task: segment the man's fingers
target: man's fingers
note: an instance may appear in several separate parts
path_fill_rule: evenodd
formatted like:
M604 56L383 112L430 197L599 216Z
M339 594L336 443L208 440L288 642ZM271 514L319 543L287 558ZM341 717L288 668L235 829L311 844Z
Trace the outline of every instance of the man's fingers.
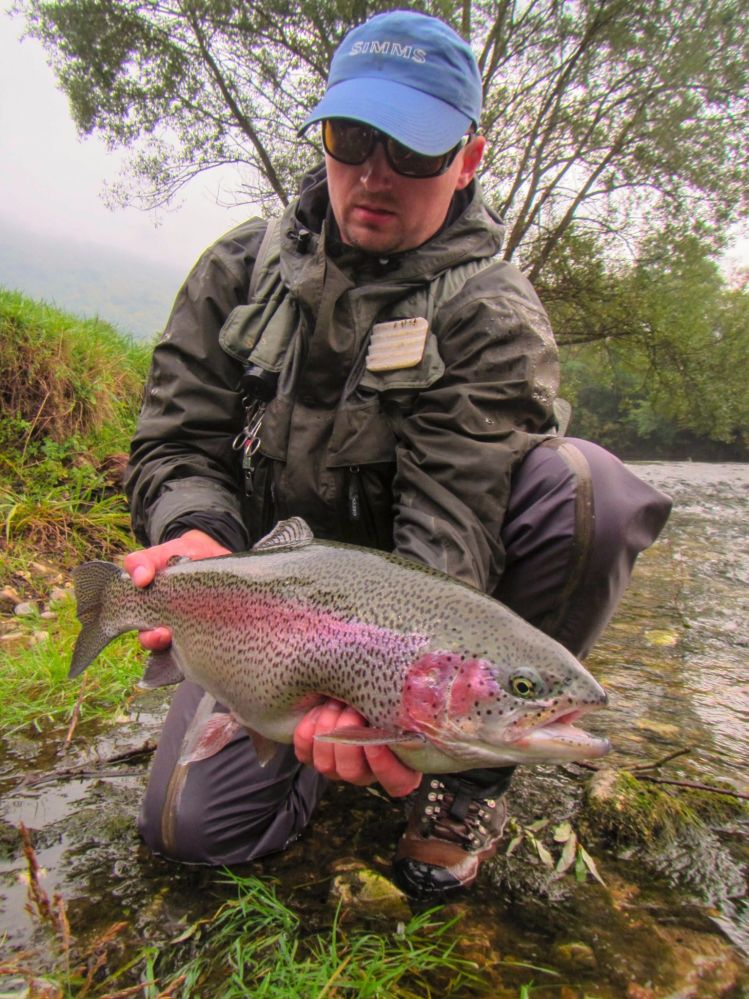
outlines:
M387 746L370 745L363 748L367 762L375 778L387 793L394 797L404 797L417 788L421 782L422 774L409 768L398 759Z
M335 759L335 769L339 779L360 786L366 786L375 782L376 778L369 766L363 748L355 745L333 744ZM337 728L343 728L362 725L365 721L360 714L350 707L345 707L339 716Z
M312 754L316 722L320 711L319 705L307 712L296 726L294 733L294 747L297 758L302 764L313 765L313 758Z
M310 765L331 780L343 780L359 786L364 786L379 781L385 790L394 797L402 797L414 790L420 783L421 775L406 766L385 746L361 746L319 741L315 736L329 734L339 729L366 724L365 719L354 709L336 700L329 699L307 712L297 726L293 737L297 758L302 762Z
M139 633L139 639L142 646L149 651L154 652L161 652L168 648L171 644L172 639L170 629L163 627L145 631Z
M326 735L340 728L365 724L362 716L352 708L334 699L329 699L307 712L297 725L294 735L295 752L300 762L311 765L330 780L342 780L359 785L371 784L375 779L370 770L361 747L323 742L316 739L317 735Z
M312 751L312 758L313 766L321 773L330 779L335 780L341 779L337 771L336 762L336 747L333 743L321 742L313 738ZM340 702L330 699L320 706L316 721L314 735L327 734L335 730L344 709Z
M229 550L203 531L191 530L181 536L164 543L130 553L124 559L124 567L137 587L147 587L153 580L157 572L162 571L174 557L185 557L195 560L227 554Z
M126 555L123 563L125 570L131 577L135 585L142 588L147 586L152 582L156 572L156 562L150 554L151 550L148 549L130 553Z

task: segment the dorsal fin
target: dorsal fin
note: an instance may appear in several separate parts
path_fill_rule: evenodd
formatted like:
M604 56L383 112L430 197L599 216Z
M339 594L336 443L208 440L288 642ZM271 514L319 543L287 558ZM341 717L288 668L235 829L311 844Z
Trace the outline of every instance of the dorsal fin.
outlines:
M307 523L301 517L294 517L278 522L272 530L265 536L257 541L253 546L252 551L262 551L277 548L293 548L302 547L314 540L314 535Z

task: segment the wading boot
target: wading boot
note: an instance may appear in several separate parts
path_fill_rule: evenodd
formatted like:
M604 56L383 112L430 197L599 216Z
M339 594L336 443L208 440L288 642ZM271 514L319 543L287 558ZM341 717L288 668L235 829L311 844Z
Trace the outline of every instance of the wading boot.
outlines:
M482 786L461 775L425 775L416 794L405 831L399 842L393 868L394 878L399 887L412 897L421 899L442 895L470 885L476 878L481 862L494 855L506 824L508 815L504 794L509 783L508 775L490 785Z

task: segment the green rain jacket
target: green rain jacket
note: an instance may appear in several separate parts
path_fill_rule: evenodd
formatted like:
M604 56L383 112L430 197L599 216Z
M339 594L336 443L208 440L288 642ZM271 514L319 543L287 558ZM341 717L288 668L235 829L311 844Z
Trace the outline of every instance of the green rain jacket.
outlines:
M250 279L267 224L256 218L233 229L203 254L180 290L163 337L156 347L126 481L136 535L143 544L156 544L193 526L211 532L211 521L224 526L213 534L236 548L247 547L284 516L303 515L317 536L394 550L491 593L505 564L500 536L513 471L531 449L555 431L553 406L558 384L557 350L548 320L532 287L515 266L496 258L504 229L474 183L455 204L443 229L421 247L380 259L339 243L329 207L324 169L308 176L299 200L285 211L280 223L276 251L265 257L264 276L251 296ZM427 317L430 330L421 362L398 370L370 371L366 356L373 324L411 317ZM250 362L278 373L277 393L264 414L249 496L244 486L241 450L233 446L243 426L242 373Z

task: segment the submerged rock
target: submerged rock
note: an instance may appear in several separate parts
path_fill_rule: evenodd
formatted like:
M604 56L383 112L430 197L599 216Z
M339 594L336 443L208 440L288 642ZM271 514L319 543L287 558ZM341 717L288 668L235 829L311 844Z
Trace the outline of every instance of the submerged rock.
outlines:
M336 905L340 904L346 909L361 915L374 916L389 920L406 921L410 919L412 914L406 896L385 876L363 865L344 865L338 865L340 872L336 875L331 885L330 900ZM340 870L344 866L349 868Z
M552 959L565 967L576 970L593 970L597 968L597 960L592 947L581 941L564 942L555 944L552 950Z

